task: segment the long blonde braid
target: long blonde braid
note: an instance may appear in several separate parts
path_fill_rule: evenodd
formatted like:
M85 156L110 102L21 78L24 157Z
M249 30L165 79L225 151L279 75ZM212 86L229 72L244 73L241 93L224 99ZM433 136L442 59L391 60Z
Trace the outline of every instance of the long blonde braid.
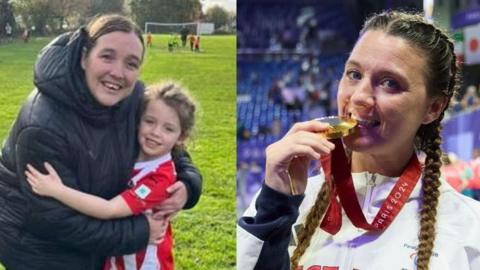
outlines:
M330 198L330 190L329 185L324 182L319 193L318 194L315 202L307 216L305 221L305 225L299 232L297 238L298 239L296 247L291 258L291 266L292 270L297 268L299 260L306 250L310 244L311 237L319 225L321 220L324 215L329 204Z
M425 149L427 156L425 164L424 175L422 182L422 191L423 199L420 214L420 231L418 237L419 241L417 259L417 270L427 270L432 252L436 235L435 223L436 224L437 209L439 198L439 192L440 180L439 182L441 161L440 160L441 152L440 148L441 138L439 133L440 131L440 125L438 125L436 136L431 139L431 143L429 147Z
M441 159L442 152L440 148L442 140L440 133L442 128L441 123L445 112L442 112L438 119L432 123L421 128L417 134L417 148L425 152L427 156L425 161L424 176L422 182L422 191L423 199L420 214L420 231L418 237L419 241L417 259L417 270L428 270L430 260L433 250L434 243L436 236L436 228L435 228L437 212L437 208L439 200L440 174L440 168L442 164ZM452 41L443 33L439 33L448 45L448 50L452 53L453 57L450 61L450 69L451 73L450 80L447 89L442 92L447 96L448 100L445 108L447 108L451 97L455 94L459 81L457 73L456 58L453 52L454 46Z

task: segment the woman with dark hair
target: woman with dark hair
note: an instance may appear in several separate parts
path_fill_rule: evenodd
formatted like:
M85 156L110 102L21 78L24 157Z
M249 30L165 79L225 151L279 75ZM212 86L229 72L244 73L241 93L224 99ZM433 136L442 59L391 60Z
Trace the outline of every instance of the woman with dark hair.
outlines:
M34 78L35 89L24 104L4 144L0 159L0 261L9 269L101 269L105 257L133 253L162 238L166 221L152 216L141 215L113 220L98 220L79 213L54 200L36 195L26 181L24 172L28 163L40 169L46 161L55 167L64 184L72 188L107 199L112 198L126 188L138 151L136 132L139 107L144 88L138 79L145 49L141 30L129 19L119 15L105 15L93 19L88 25L74 32L61 35L42 50L35 65ZM197 202L201 192L201 177L185 151L172 153L180 181L175 183L169 199L157 207L161 215L170 215L184 208L192 208Z
M426 269L480 269L480 204L456 192L440 179L441 153L441 122L444 112L457 88L458 74L453 42L446 33L424 19L421 15L391 11L372 16L366 23L348 59L340 82L337 100L339 115L357 123L352 133L341 139L326 140L326 134L332 127L322 121L309 121L295 124L283 138L266 149L266 181L256 200L239 221L237 260L239 269ZM308 165L311 159L321 159L323 174L307 180ZM421 164L416 155L422 152L426 154L425 164Z

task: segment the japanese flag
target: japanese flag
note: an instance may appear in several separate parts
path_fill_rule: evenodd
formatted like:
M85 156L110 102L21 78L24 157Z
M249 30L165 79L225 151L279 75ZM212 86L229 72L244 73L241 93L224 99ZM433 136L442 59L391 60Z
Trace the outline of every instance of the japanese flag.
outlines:
M471 26L465 27L464 34L465 32L464 38L465 36L465 64L470 65L476 64L480 64L480 24L479 24Z

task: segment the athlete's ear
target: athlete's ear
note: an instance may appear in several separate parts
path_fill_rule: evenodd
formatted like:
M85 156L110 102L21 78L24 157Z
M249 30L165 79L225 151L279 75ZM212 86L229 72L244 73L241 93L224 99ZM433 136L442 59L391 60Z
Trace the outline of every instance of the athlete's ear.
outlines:
M441 95L443 96L433 98L430 102L428 106L428 109L426 113L422 122L422 124L428 124L436 120L445 109L448 102L448 97Z

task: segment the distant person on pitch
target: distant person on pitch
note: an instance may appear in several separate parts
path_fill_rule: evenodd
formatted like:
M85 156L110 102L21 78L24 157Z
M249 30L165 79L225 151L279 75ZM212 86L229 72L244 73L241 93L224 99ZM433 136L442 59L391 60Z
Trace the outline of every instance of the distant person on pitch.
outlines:
M186 45L187 37L189 33L189 30L185 27L183 27L180 32L182 45L183 49Z
M147 35L147 47L150 47L148 48L152 47L153 41L152 35L151 32L148 32Z
M194 49L195 39L196 41L195 35L191 34L190 36L189 34L188 40L189 38L190 48L192 52Z
M195 45L195 50L196 52L200 52L200 37L198 34L197 37L196 36L194 47Z

